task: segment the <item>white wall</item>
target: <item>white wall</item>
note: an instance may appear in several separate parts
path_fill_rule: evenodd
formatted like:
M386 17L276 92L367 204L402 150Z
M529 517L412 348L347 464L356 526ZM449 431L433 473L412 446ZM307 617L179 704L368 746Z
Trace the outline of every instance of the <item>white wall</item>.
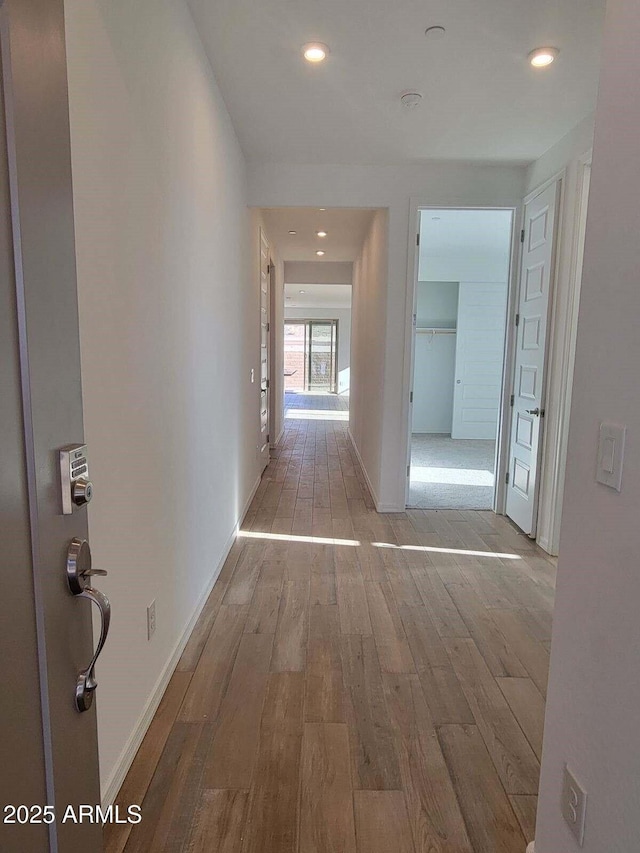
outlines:
M353 269L351 356L350 433L362 463L375 503L380 509L381 457L384 396L385 346L386 271L388 260L388 214L386 210L377 210L373 215L371 225Z
M431 280L466 281L507 281L511 248L511 237L512 215L510 210L438 209L431 208L420 211L420 243L418 267L418 280L423 281Z
M456 352L456 334L434 335L419 333L416 336L415 350L414 395L412 421L412 433L424 433L450 434L452 426Z
M501 257L494 254L468 254L429 256L427 264L423 262L425 256L421 256L420 281L477 281L481 282L490 281L507 281L509 270L509 251ZM505 232L508 236L508 243L510 249L511 236L506 227Z
M215 577L257 476L258 384L250 385L250 368L258 368L258 281L248 273L249 230L244 162L215 80L183 0L138 0L135 4L105 0L66 0L72 146L85 421L95 496L88 513L94 564L110 573L98 585L111 597L113 616L109 639L98 666L99 739L103 793L112 797L127 756L125 751L164 678L190 619ZM146 607L156 600L157 631L147 642Z
M447 434L451 432L452 419L456 347L456 335L431 335L417 332L415 343L415 361L413 387L412 433L434 433ZM425 327L454 328L457 324L459 283L450 281L419 281L417 285L416 328Z
M407 258L413 255L417 222L410 214L412 199L435 205L475 205L519 207L523 193L524 169L517 167L438 162L417 165L391 166L248 164L250 204L260 206L303 206L388 208L388 258L386 268L380 271L384 280L377 292L384 303L376 312L377 319L383 319L385 356L379 391L384 400L368 414L383 421L374 428L379 441L375 478L379 495L379 508L402 511L405 504L408 408L404 399L404 390L408 385L410 350L407 320L413 310L407 303ZM369 333L379 335L378 326ZM352 391L357 390L354 377Z
M458 295L459 283L455 281L418 281L417 286L417 294L416 323L417 327L455 327L457 322L458 304Z
M350 387L351 317L351 309L343 307L325 307L319 308L308 307L304 308L293 308L285 307L285 319L297 319L338 320L338 342L337 361L338 383L338 393L346 393Z
M640 398L638 392L640 289L638 285L638 203L640 183L637 155L640 144L640 99L628 95L636 90L640 72L640 19L636 0L608 0L602 75L597 109L591 187L575 367L564 512L562 527L535 853L577 853L578 847L562 818L559 805L563 764L567 762L588 792L584 853L629 853L638 849L640 836L640 740L638 733L640 678L638 663L640 583L637 536L640 495ZM621 494L594 481L599 424L604 420L628 426Z
M312 284L316 283L331 284L351 284L353 267L352 262L314 261L285 261L285 277L287 282L293 282L301 284Z
M576 252L575 231L578 214L580 165L587 158L593 143L594 116L589 116L526 170L526 193L532 192L558 173L564 171L564 182L561 212L558 225L558 249L552 326L549 338L549 357L545 406L545 429L538 522L538 541L549 553L558 554L561 509L563 500L569 417L571 402L571 380L575 343L575 309L573 272Z

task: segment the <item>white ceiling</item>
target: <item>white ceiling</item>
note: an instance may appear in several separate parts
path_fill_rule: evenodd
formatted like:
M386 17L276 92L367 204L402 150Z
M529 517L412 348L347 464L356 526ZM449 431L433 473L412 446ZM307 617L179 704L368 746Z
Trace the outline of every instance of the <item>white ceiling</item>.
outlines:
M351 305L351 295L352 289L350 285L321 284L294 284L286 283L285 288L285 309L290 308L339 308L348 309ZM301 289L305 293L300 293Z
M415 0L188 0L246 157L252 161L298 163L393 163L431 159L530 162L538 157L595 108L604 0L431 0L428 4ZM527 52L540 45L555 45L562 51L552 67L536 71L527 64ZM327 43L332 50L326 62L313 67L301 58L300 45L313 39ZM424 93L422 105L413 111L399 107L399 95L409 88ZM442 40L430 41L424 37L425 27L443 24L448 32Z
M364 209L338 209L332 208L322 211L317 208L277 208L263 209L262 213L269 236L283 261L314 261L319 262L354 261L358 256L371 221L372 211ZM328 236L324 238L317 237L316 231L325 230ZM325 255L320 259L316 254L316 250L325 250ZM289 235L290 230L296 230L296 235Z

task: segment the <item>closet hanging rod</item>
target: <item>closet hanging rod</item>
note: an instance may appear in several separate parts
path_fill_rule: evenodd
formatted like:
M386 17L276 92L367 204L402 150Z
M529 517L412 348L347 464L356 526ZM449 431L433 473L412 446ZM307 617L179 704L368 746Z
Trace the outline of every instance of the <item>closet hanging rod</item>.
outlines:
M416 333L423 334L437 335L442 334L451 334L455 335L457 331L455 328L442 328L416 327Z

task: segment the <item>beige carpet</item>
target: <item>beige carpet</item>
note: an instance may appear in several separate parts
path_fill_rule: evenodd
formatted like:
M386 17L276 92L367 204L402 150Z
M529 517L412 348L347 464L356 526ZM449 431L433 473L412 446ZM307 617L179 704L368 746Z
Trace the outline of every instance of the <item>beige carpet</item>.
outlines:
M415 433L412 437L409 506L414 508L447 509L493 509L495 440L454 440L447 436Z

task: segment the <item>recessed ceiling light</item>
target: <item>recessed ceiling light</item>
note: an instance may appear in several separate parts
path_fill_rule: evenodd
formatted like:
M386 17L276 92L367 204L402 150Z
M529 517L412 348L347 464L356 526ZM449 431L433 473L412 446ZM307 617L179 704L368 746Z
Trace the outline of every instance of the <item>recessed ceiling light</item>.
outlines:
M317 42L311 42L303 45L302 49L304 58L311 63L318 63L323 61L329 52L329 47L325 44Z
M414 109L420 104L423 97L422 94L414 91L408 91L403 93L400 97L400 99L402 106L408 109Z
M316 251L316 255L318 256L322 256L326 253L325 252L321 250L317 250L319 251Z
M536 68L546 67L551 64L555 60L559 53L559 49L552 47L541 47L535 49L529 53L528 57L531 65Z
M301 294L305 294L305 290L299 290L300 295Z
M291 235L296 235L297 233L298 232L294 230L290 230L288 233Z
M428 27L425 31L425 36L431 40L436 40L441 38L445 35L446 31L444 27L440 25L437 25Z
M322 212L326 210L326 208L319 208L319 212L320 211Z
M327 237L327 232L323 231L319 231L317 232L316 232L318 237L323 238Z

